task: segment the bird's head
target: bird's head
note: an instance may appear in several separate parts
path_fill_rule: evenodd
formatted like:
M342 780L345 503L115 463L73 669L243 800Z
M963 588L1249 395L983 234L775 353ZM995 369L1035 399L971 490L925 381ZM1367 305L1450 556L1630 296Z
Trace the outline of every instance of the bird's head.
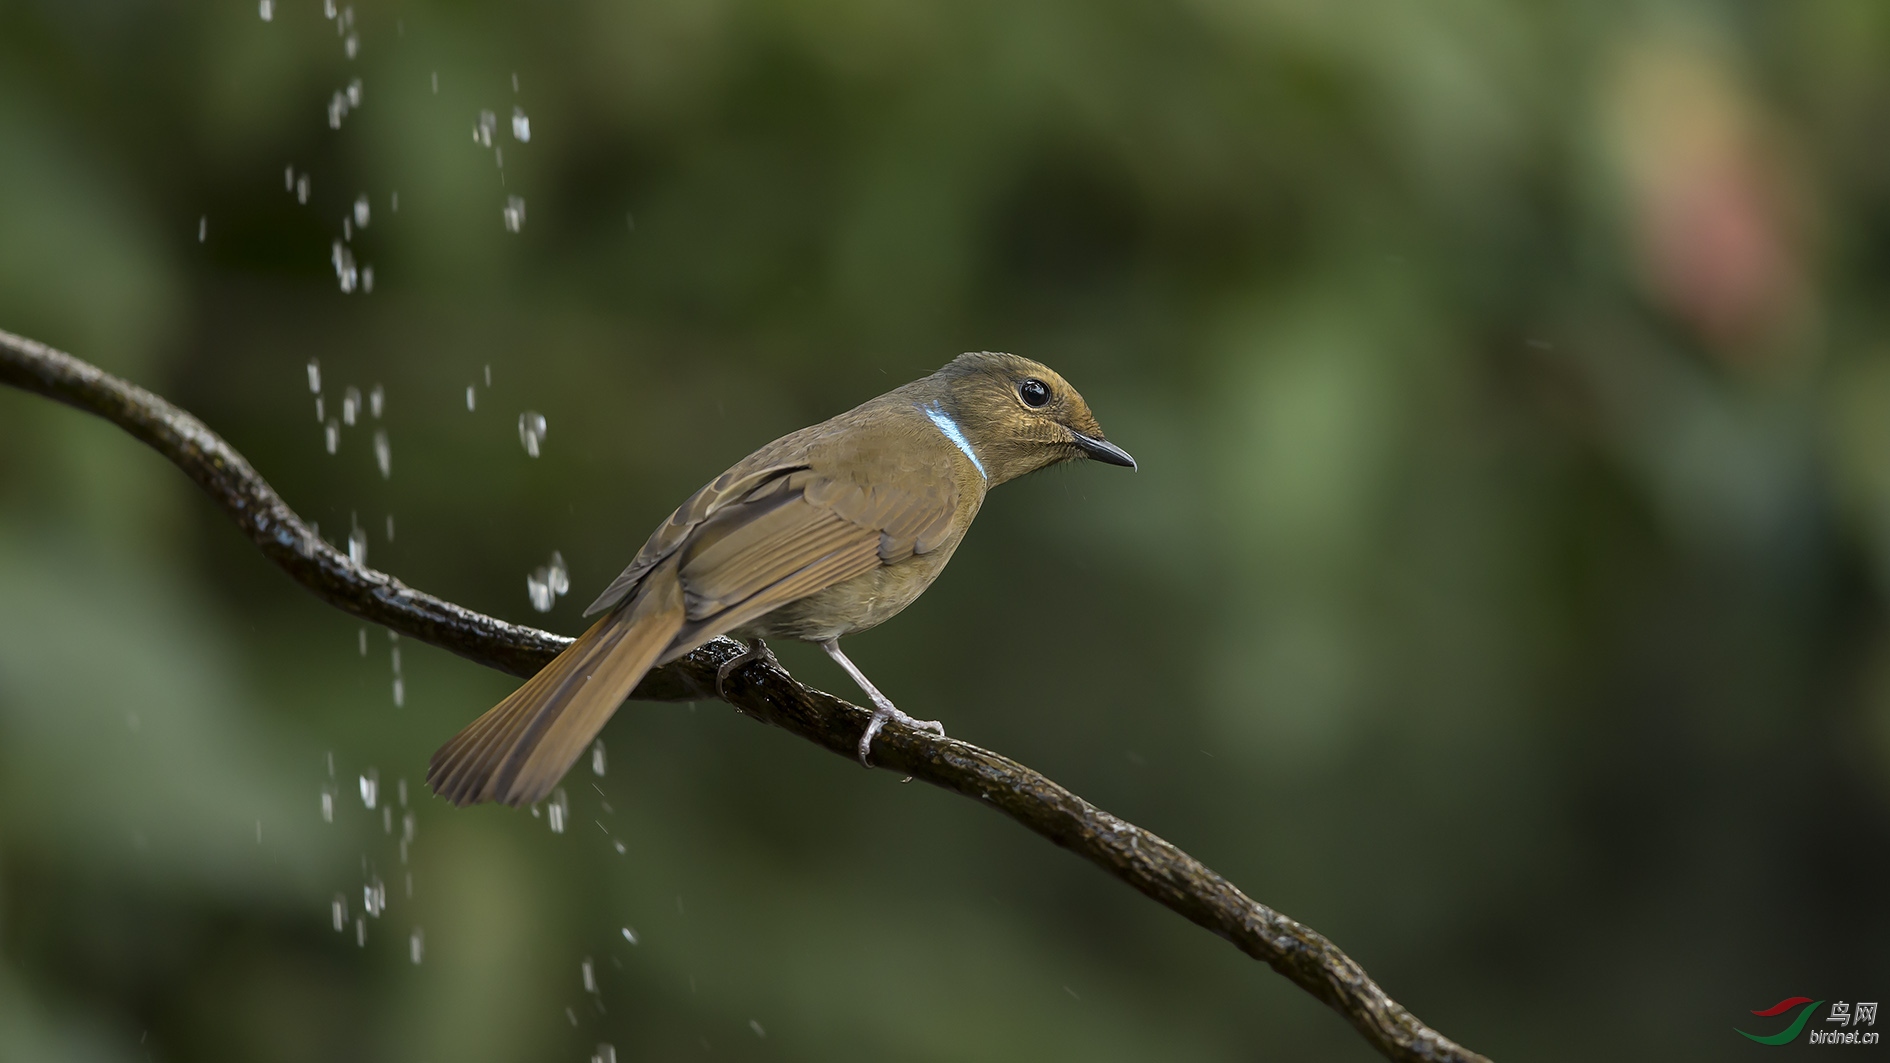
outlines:
M992 486L1064 461L1085 457L1132 469L1137 467L1131 455L1108 441L1085 401L1060 375L1040 363L1011 354L978 352L961 355L930 377L936 398L920 407L949 436L960 433Z

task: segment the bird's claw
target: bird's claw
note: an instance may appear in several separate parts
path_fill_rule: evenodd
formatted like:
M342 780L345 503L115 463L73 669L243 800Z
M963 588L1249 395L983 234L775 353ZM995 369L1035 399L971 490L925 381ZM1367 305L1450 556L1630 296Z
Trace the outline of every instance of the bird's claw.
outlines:
M760 639L753 639L746 650L722 663L718 668L716 676L716 689L718 697L727 700L724 688L727 677L740 668L757 659L764 660L778 669L780 665L778 660L770 648Z
M869 756L872 742L888 720L895 720L912 729L931 732L941 737L946 736L941 722L919 720L889 705L877 707L858 745L858 755L863 767L871 767Z

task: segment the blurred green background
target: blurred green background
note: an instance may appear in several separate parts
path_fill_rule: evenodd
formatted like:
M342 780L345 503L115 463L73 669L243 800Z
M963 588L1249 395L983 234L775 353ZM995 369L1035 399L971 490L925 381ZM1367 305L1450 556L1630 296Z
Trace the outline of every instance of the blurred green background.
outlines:
M1255 896L1331 936L1428 1023L1498 1059L1725 1059L1757 1048L1730 1030L1785 995L1878 1000L1890 979L1890 9L1877 0L1742 3L1255 2L757 3L693 0L528 4L288 0L176 4L9 0L0 7L0 323L118 372L198 412L335 543L359 528L374 566L468 606L575 634L580 611L678 501L752 448L980 348L1029 354L1068 375L1142 471L1065 468L997 491L945 578L898 621L849 642L852 657L906 709L1021 760L1186 848ZM744 1060L1375 1059L1343 1020L1227 945L974 803L856 767L716 705L629 705L605 730L606 773L573 772L565 832L522 810L445 808L418 786L430 750L513 687L509 678L350 621L275 572L178 472L106 423L0 389L0 1059L117 1061L516 1060ZM541 616L525 582L558 550L572 591ZM781 650L799 677L851 697L845 678L815 651ZM548 419L539 458L517 436L524 411ZM340 425L349 387L386 404Z

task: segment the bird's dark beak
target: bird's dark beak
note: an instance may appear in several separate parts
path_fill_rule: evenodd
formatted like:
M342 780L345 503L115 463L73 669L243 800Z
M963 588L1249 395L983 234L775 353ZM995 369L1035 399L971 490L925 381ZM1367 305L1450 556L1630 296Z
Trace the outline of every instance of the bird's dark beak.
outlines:
M1089 436L1083 433L1072 431L1075 444L1091 458L1110 464L1129 468L1133 470L1137 468L1137 464L1131 455L1119 447L1103 439Z

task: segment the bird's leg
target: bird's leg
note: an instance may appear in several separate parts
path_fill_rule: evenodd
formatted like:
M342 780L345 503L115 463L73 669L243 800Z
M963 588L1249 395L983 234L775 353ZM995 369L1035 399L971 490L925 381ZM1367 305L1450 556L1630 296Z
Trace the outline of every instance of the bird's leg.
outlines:
M762 639L756 638L748 640L748 648L743 652L728 660L718 667L716 679L717 696L725 698L724 685L726 678L736 670L757 659L765 660L779 669L781 667L778 660Z
M843 668L875 705L874 715L859 743L858 750L860 760L863 766L871 767L868 757L872 741L888 720L896 720L913 729L931 731L943 737L944 729L939 721L920 721L902 712L866 678L839 648L837 638L820 643L822 649Z

